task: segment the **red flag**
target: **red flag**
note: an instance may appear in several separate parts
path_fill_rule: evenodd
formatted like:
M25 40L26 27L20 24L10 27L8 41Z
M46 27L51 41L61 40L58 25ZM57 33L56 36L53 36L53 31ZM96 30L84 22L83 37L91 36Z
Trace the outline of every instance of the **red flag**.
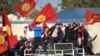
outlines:
M21 16L24 17L34 8L32 7L35 7L36 2L33 0L24 0L24 1L19 3L15 8L16 12L17 10Z
M1 54L7 50L7 48L4 35L1 27L0 28L0 54Z
M94 22L94 18L93 17L95 13L89 10L86 10L86 22L89 24L93 24Z
M38 14L35 18L33 22L29 25L29 27L33 27L34 26L36 22L43 22L52 21L57 19L57 17L50 3L48 3Z
M94 20L94 22L100 22L100 14L94 14L93 18Z
M11 24L8 18L5 10L3 9L2 13L3 17L3 25L6 29L6 31L7 37L6 35L8 43L8 44L10 48L12 48L18 43L18 39L17 38L13 36L11 25Z

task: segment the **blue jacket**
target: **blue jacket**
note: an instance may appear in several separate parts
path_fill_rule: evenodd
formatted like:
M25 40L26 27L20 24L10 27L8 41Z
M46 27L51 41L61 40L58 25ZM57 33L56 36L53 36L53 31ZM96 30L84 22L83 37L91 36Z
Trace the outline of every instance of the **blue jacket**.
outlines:
M41 37L42 35L42 27L40 26L37 27L36 25L33 29L34 31L34 36L37 37Z

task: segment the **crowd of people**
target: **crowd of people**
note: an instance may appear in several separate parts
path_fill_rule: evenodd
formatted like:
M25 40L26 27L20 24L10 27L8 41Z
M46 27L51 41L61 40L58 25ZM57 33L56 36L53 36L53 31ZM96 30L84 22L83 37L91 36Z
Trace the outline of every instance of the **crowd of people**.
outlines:
M34 31L34 38L32 38L26 39L25 37L21 36L20 37L19 43L11 50L6 51L8 52L6 52L7 54L4 56L9 55L8 51L10 52L10 55L11 56L12 53L12 56L14 56L16 51L17 55L22 56L24 56L24 51L25 49L27 53L31 53L35 54L36 53L36 49L37 49L39 45L41 45L43 49L45 54L47 54L47 51L48 47L53 46L55 42L56 43L69 43L69 42L73 43L74 48L84 48L86 53L88 54L92 54L93 56L93 53L91 49L92 49L92 45L91 41L92 41L98 36L96 35L93 40L92 38L91 38L88 32L85 28L85 27L80 25L80 23L73 23L65 25L64 25L61 23L57 23L51 27L50 28L47 26L41 26L41 23L37 22L36 21L36 26L35 26L31 28L29 28L30 31Z

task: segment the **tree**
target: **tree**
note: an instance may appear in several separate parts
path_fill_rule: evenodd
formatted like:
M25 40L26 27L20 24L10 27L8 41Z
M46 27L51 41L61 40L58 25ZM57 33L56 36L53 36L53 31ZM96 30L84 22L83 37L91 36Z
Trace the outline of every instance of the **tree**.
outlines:
M37 9L34 9L32 13L29 14L29 17L33 18L32 19L37 15L38 11Z
M22 0L0 0L0 8L4 7L9 15L9 13L15 13L14 7Z
M63 10L70 9L77 7L79 7L79 0L60 0L62 1L61 5Z
M60 6L63 7L60 9L64 10L76 8L92 8L90 7L95 8L100 7L100 0L61 0L61 2L62 2Z
M88 2L88 6L86 7L97 7L95 8L100 7L100 0L90 0L92 1Z

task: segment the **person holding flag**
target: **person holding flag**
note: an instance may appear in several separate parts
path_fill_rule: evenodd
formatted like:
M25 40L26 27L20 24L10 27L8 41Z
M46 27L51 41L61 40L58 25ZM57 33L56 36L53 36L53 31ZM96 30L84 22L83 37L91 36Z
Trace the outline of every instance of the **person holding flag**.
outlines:
M43 31L42 33L43 28L44 27L42 27L40 22L36 22L36 24L32 29L34 32L34 42L32 50L33 53L35 53L35 49L37 49L40 44L44 50L45 53L46 51L46 45L45 47L43 40L42 42Z
M45 44L44 45L45 39L43 42L42 36L43 38L43 34L45 29L43 28L48 27L46 23L46 22L56 20L57 18L56 14L55 14L53 9L50 3L46 4L46 5L38 14L35 18L33 22L27 26L29 26L29 30L30 29L34 31L34 37L35 35L34 40L34 47L32 48L32 52L35 53L35 49L40 45L42 45L43 48L46 54L47 54L46 50L47 48Z
M32 22L32 23L28 25L30 28L35 26L36 24L36 22L40 22L44 24L44 23L52 21L57 20L57 18L56 14L53 9L50 3L48 3L47 5L46 3L46 7L45 5L41 11L40 11Z

